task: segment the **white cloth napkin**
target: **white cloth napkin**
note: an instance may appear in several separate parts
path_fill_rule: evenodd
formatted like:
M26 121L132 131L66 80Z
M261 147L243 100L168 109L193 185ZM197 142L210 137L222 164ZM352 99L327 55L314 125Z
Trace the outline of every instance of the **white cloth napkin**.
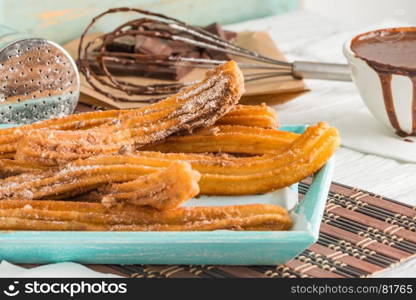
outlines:
M416 137L401 138L396 135L390 130L379 123L370 113L366 108L360 110L353 113L347 113L344 117L331 121L332 125L336 126L340 131L343 145L361 152L369 153L394 159L401 161L416 163Z
M80 264L71 262L67 262L44 265L37 267L29 269L17 266L8 262L3 260L0 264L0 278L23 278L27 277L32 278L75 278L79 277L86 278L120 278L120 276L113 274L107 274L94 271Z
M372 276L370 277L381 278L415 278L416 276L416 259L413 258L406 262L402 263L401 262L400 268L396 268L398 267L388 269Z

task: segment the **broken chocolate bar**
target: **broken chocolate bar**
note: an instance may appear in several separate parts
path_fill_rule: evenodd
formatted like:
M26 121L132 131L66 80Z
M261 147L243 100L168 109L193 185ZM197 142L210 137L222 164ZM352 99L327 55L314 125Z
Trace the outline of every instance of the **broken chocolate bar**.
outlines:
M236 37L236 33L231 31L227 31L223 30L219 23L214 23L202 28L207 31L220 37L223 39L228 40L234 39ZM220 60L229 60L232 58L229 54L222 52L210 49L205 49L204 53L205 52L209 58Z
M228 54L213 50L205 49L178 41L155 36L151 36L145 35L151 32L156 32L161 35L165 32L172 34L179 34L179 31L163 24L159 24L144 22L139 27L135 27L137 34L124 36L115 39L106 45L106 51L112 52L131 53L150 55L154 55L173 56L191 58L205 58L221 60L230 60L231 58ZM138 76L161 79L175 80L179 80L193 69L189 67L157 65L146 62L141 63L137 61L129 63L125 63L114 61L107 61L106 64L108 70L115 76ZM235 32L223 30L218 23L214 23L202 28L226 40L234 39L237 36ZM91 67L98 75L103 73L98 64L94 59L89 59ZM181 36L185 36L182 32Z
M117 52L134 53L135 44L135 40L133 36L124 36L114 40L113 42L107 45L106 46L106 51L113 52Z
M108 70L112 75L117 76L135 76L152 78L156 78L166 80L178 80L184 76L192 70L192 68L173 66L164 66L152 64L144 63L138 63L124 64L112 61L107 61L106 66ZM91 68L95 73L99 75L104 75L96 60L89 60L89 64Z

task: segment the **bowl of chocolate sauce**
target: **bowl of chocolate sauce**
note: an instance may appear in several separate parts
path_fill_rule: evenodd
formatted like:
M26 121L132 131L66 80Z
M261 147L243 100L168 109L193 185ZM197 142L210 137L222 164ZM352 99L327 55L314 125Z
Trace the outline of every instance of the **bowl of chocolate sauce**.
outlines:
M363 100L374 117L384 125L390 128L398 135L402 137L409 136L416 136L416 27L401 27L380 29L360 34L345 43L344 48L344 54L348 59L353 79L357 86Z

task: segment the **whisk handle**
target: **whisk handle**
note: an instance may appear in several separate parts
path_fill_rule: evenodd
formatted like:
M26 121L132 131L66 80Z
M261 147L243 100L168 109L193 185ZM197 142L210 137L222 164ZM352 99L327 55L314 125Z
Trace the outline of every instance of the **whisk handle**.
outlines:
M351 77L349 69L347 64L323 63L315 62L295 61L293 64L293 73L294 77L300 78L313 79L334 80L339 81L351 81Z

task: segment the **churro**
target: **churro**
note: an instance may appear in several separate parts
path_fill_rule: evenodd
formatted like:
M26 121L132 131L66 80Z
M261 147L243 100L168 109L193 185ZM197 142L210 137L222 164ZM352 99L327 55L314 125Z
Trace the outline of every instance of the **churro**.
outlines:
M228 206L206 207L182 207L161 211L149 207L119 206L108 208L97 203L62 201L12 200L0 201L0 230L72 230L95 231L189 231L232 230L287 230L291 228L292 220L285 209L277 205L259 204Z
M28 162L38 162L49 166L61 165L80 158L84 158L105 153L112 153L117 152L122 153L124 148L126 152L132 148L131 132L127 129L119 128L116 126L109 126L106 125L88 130L67 131L40 129L26 132L18 143L15 159Z
M117 155L102 155L74 162L73 166L110 165L130 164L156 168L165 167L176 161L185 161L190 163L194 169L201 173L201 179L199 183L201 194L215 195L239 195L265 193L277 189L285 187L297 182L319 170L333 154L339 145L340 141L337 129L324 122L320 122L316 125L310 127L292 143L288 149L282 153L270 154L248 157L237 157L224 154L220 155L187 153L166 153L146 151L137 152L133 154ZM33 170L37 170L37 166L32 164Z
M24 174L0 180L0 200L11 199L63 199L77 196L102 187L103 196L100 200L108 207L117 203L127 203L135 205L149 205L161 210L176 207L199 193L198 183L200 176L198 172L193 170L187 162L175 162L165 168L157 168L135 164L91 165L76 165L70 164L62 168L52 169Z
M277 128L279 124L278 123L278 119L275 110L262 103L261 105L237 105L235 108L222 118L217 121L215 125L233 125L252 126L264 128Z
M163 167L167 162L180 160L189 162L193 168L201 173L200 188L201 194L212 195L241 195L265 193L294 184L319 170L333 154L340 144L338 130L324 122L320 122L316 125L309 127L303 134L298 137L286 151L276 154L267 154L251 157L235 157L227 155L213 155L180 153L138 152L133 156L114 157L113 160L123 160L132 163L138 163L155 167ZM104 158L96 157L91 159L110 163L114 163L111 158ZM79 163L91 163L86 160Z
M0 129L0 158L14 158L18 140L27 132L39 129L66 130L82 130L94 128L103 125L110 125L116 123L120 120L120 116L131 112L131 110L109 110L107 111L96 111L70 115L60 118L52 119L12 128L4 129ZM235 108L218 120L215 125L237 125L258 127L267 128L276 128L278 123L276 114L273 109L264 105L257 105L253 106L247 105L236 105Z
M28 173L40 170L46 169L49 167L41 165L19 161L12 159L0 159L0 178L5 178L25 173Z
M201 129L191 135L181 136L171 136L164 141L158 144L145 146L142 150L158 151L167 153L171 152L180 153L206 153L204 152L219 153L250 154L253 155L278 153L287 149L295 139L299 137L299 134L272 129L267 129L255 127L223 125L224 126L213 126Z
M192 169L189 163L179 162L174 163L167 168L150 174L146 176L142 176L134 180L122 183L116 183L108 185L104 185L98 188L99 194L101 197L101 203L109 207L113 206L120 203L138 206L148 205L160 210L165 210L175 208L187 200L199 194L199 187L198 182L200 179L200 174Z
M53 130L46 129L26 132L19 140L16 152L16 158L20 160L39 162L52 165L65 163L78 158L84 158L101 153L128 152L150 143L156 142L165 138L174 133L186 133L203 126L211 126L234 107L243 93L244 85L242 74L235 62L231 61L208 72L204 80L192 86L185 89L179 93L154 104L138 109L133 110L129 113L120 116L119 121L115 124L110 125L106 124L92 129L71 131ZM102 143L104 147L96 142L96 132L100 132Z

